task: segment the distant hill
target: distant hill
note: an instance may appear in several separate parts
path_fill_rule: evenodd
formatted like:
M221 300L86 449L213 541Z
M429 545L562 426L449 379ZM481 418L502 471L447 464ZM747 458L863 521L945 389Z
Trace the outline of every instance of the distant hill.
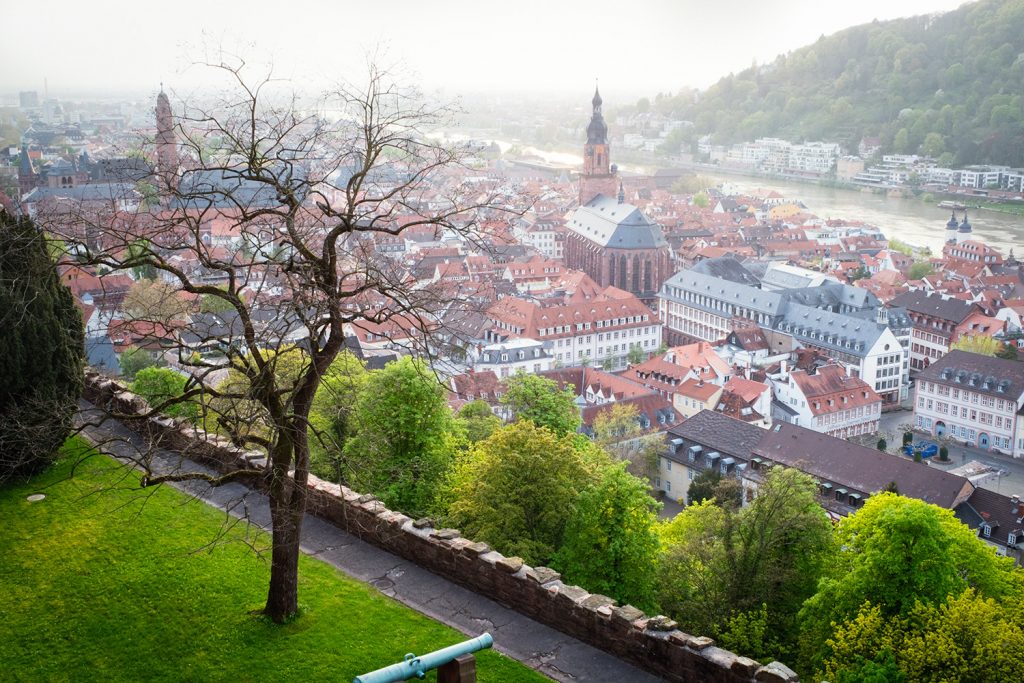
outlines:
M656 98L654 108L694 122L690 133L678 135L675 143L692 143L692 136L712 133L716 143L725 144L769 136L798 140L837 140L854 150L861 137L879 137L886 152L930 154L949 164L991 163L1023 166L1024 158L1024 0L981 0L947 13L872 23L849 28L763 65L723 78L704 92Z

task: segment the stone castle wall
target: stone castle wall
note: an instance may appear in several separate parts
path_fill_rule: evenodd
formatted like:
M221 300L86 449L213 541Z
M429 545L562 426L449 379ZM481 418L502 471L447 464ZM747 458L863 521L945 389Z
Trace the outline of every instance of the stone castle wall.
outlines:
M379 499L309 476L307 510L367 542L395 554L556 629L613 654L667 680L681 682L734 683L756 681L781 683L798 681L795 674L777 661L763 667L753 660L716 647L710 638L690 635L675 628L676 623L662 616L651 617L630 606L618 606L613 599L561 582L559 573L546 567L530 567L515 557L506 557L482 543L463 538L457 530L436 528L386 508ZM247 452L216 437L197 432L192 426L169 418L125 419L125 424L162 448L177 452L222 472L263 466L263 455ZM139 415L149 411L145 400L115 382L94 373L87 373L84 397L92 403L123 415ZM255 476L248 483L261 489L263 481Z

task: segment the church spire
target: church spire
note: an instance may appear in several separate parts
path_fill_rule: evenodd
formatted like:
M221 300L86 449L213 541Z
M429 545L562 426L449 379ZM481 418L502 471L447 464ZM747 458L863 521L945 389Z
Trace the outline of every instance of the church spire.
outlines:
M607 126L603 118L602 111L602 106L603 102L596 84L595 91L592 101L592 117L587 129L587 145L603 145L607 144Z

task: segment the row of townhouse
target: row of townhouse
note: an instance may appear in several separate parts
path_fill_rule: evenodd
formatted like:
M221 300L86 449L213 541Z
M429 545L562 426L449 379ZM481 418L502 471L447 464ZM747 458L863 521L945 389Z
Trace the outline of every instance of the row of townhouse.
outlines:
M914 425L938 438L947 437L976 448L1024 457L1024 363L955 350L947 354L918 375L914 401Z
M659 312L664 324L666 338L671 344L693 339L715 342L726 338L740 326L752 323L779 336L788 336L799 346L816 349L840 362L852 376L861 378L889 404L907 398L909 377L908 356L910 319L896 311L885 311L876 297L866 290L834 282L780 291L765 291L755 276L730 257L705 260L669 278L659 294Z
M668 430L666 447L661 456L654 486L669 496L686 502L690 483L703 470L714 470L722 476L737 479L742 484L744 505L753 500L766 472L773 466L796 468L814 477L818 482L819 502L834 521L857 511L871 496L894 488L904 495L951 510L999 553L1012 557L1020 564L1024 542L1024 508L1019 499L975 487L968 478L795 425L780 421L767 431L713 411L704 411Z
M658 317L634 295L613 287L608 287L596 296L582 300L531 300L507 297L491 307L488 313L492 326L488 334L492 341L503 342L513 338L528 338L544 343L555 363L567 366L589 364L602 365L617 369L626 368L628 352L636 347L648 354L654 352L661 344L662 329Z
M917 373L936 363L948 353L952 344L962 337L990 336L1003 331L1006 326L1005 319L986 317L977 303L919 289L901 294L890 301L890 305L905 309L912 321L910 352L910 368Z

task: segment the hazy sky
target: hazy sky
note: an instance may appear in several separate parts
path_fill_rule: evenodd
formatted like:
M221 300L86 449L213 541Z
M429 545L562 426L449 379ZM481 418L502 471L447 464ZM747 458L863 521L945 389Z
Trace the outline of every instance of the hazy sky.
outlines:
M51 97L65 97L95 88L151 92L161 80L178 89L196 84L198 70L185 68L209 46L226 45L262 59L272 54L276 72L313 85L359 70L367 50L384 43L392 59L402 59L429 89L441 86L451 93L485 90L585 91L597 76L609 96L674 90L683 85L706 86L725 74L774 57L849 26L870 21L947 10L962 5L964 0L635 0L628 1L492 0L332 0L226 2L222 0L117 1L111 0L50 0L44 10L29 0L7 0L3 14L6 27L0 49L0 91L42 88L46 77Z

